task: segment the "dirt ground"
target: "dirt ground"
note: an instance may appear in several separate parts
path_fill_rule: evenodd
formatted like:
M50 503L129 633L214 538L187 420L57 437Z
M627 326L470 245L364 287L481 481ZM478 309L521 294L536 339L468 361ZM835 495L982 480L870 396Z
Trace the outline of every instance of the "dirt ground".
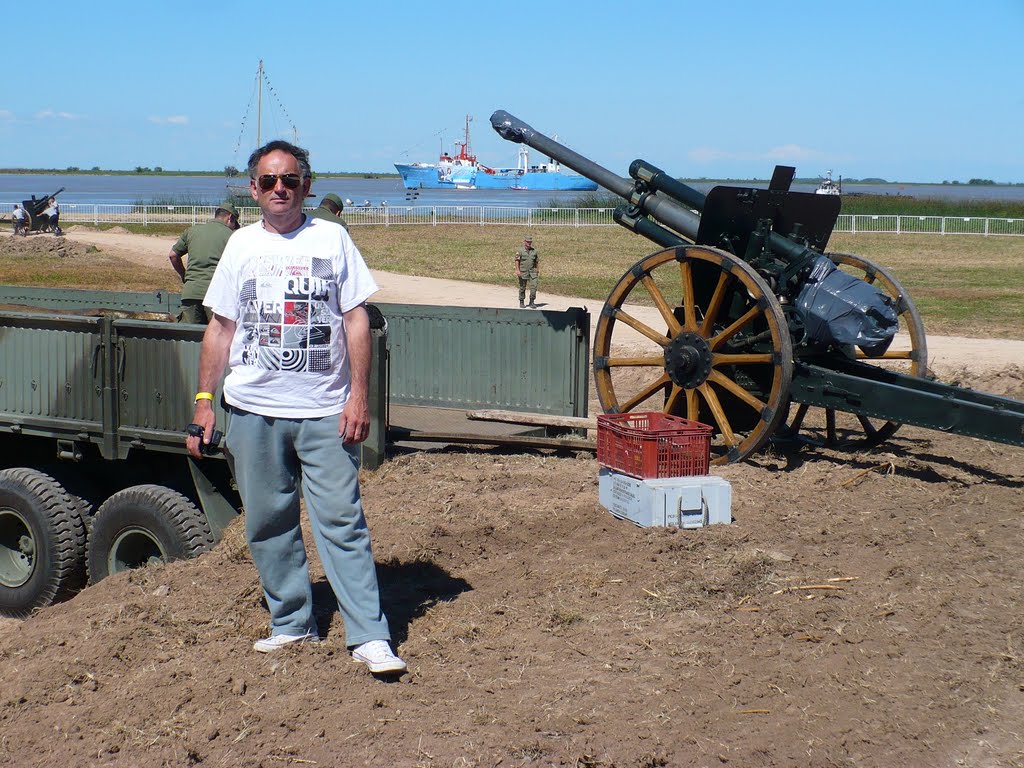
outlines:
M250 647L267 630L267 613L238 523L213 551L197 559L114 576L24 621L0 620L0 766L572 766L576 768L683 766L1024 766L1024 624L1019 607L1019 565L1023 551L1024 449L904 427L887 445L865 452L771 450L745 463L713 470L731 483L733 525L694 530L642 529L611 517L597 502L597 466L593 455L449 448L397 455L362 480L385 608L410 672L395 683L378 680L349 660L337 611L314 554L314 579L323 644L262 656ZM949 360L933 366L947 380L1024 399L1020 348L965 341ZM384 287L391 301L406 301L398 277ZM483 288L481 304L502 288ZM424 283L409 282L422 300Z

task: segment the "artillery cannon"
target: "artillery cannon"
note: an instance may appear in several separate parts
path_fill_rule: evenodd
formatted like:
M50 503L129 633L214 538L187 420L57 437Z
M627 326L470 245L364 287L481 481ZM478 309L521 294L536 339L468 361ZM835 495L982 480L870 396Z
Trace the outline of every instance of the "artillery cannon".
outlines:
M893 275L879 265L856 255L824 252L841 208L839 197L790 191L795 168L778 166L767 189L719 186L704 195L641 159L630 164L630 179L623 178L542 134L502 109L491 115L491 126L505 139L533 147L626 200L614 212L614 220L664 248L632 265L613 288L597 322L593 354L595 385L601 408L608 413L656 409L713 425L712 463L741 461L774 438L845 447L868 447L890 438L903 423L1015 445L1024 445L1024 402L940 383L928 375L925 330L912 300ZM633 305L654 305L665 329L640 319ZM623 325L636 332L642 342L621 340Z
M49 225L49 219L42 214L47 209L50 198L54 198L66 188L62 187L55 192L39 199L32 195L31 199L22 201L22 206L28 215L28 231L46 231Z

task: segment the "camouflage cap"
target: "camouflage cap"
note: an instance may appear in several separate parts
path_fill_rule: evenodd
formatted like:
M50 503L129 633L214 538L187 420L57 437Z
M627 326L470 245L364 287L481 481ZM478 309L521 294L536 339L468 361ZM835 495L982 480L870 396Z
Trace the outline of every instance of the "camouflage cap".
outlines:
M343 202L337 194L333 193L329 193L324 195L321 201L321 203L329 201L335 204L339 210L343 210L344 206Z
M237 218L239 218L239 214L237 209L233 203L229 201L225 201L217 206L217 211L224 211Z

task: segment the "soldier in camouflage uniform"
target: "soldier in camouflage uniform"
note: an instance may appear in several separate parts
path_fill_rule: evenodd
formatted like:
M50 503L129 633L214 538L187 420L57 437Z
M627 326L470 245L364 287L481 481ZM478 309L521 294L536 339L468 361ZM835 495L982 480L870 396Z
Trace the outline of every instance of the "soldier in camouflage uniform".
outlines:
M539 255L537 250L533 248L531 237L526 237L523 245L515 254L515 266L519 290L519 306L524 308L524 303L527 284L529 284L530 292L529 308L536 308L536 295L539 282Z

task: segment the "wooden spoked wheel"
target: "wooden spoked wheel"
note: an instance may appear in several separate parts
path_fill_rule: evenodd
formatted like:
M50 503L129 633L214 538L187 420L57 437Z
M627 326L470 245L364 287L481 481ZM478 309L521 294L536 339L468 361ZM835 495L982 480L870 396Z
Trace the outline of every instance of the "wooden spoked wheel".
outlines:
M757 450L774 432L785 415L793 369L792 344L780 304L763 279L743 261L723 251L703 246L682 246L655 253L636 263L620 280L605 303L595 334L594 367L596 392L605 413L658 410L713 426L712 463L719 464L739 461Z
M829 257L845 272L859 277L893 298L899 322L897 337L886 351L879 356L869 357L857 348L857 359L908 375L919 377L927 376L927 348L923 323L913 303L899 282L884 268L860 256L840 253L828 253ZM803 405L792 408L786 431L804 442L832 447L856 449L871 447L890 438L901 426L898 422L873 420L866 417Z

